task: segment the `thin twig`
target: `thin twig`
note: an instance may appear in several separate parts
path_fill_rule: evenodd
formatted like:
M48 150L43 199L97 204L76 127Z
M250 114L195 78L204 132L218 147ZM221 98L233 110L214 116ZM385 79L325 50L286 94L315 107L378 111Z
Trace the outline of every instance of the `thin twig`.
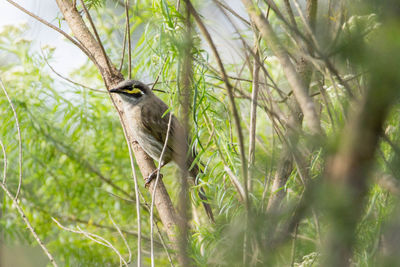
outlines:
M226 86L230 103L232 108L234 118L238 135L240 151L240 155L242 164L242 174L245 186L248 184L247 160L246 159L244 144L244 139L240 122L239 114L237 109L235 103L232 86L230 83L223 64L215 45L209 33L201 19L189 0L185 0L186 4L193 16L205 38L209 44L216 60ZM246 211L249 211L250 208L248 196L248 190L247 186L244 187L245 197L245 201Z
M221 7L225 9L240 20L245 24L248 26L251 26L251 23L241 16L226 4L224 2L217 0L212 0Z
M12 201L17 210L24 221L27 227L30 231L32 234L34 238L45 253L49 259L53 266L57 267L58 266L54 258L50 253L47 248L44 244L39 237L31 224L27 218L23 210L19 204L18 201L11 193L6 187L5 184L1 183L0 182L0 186L7 195Z
M126 126L123 122L121 119L121 125L122 123L124 135L128 146L129 155L132 172L134 183L136 202L137 219L138 235L138 257L137 261L138 263L138 267L141 267L141 255L142 251L141 244L141 220L139 190L138 184L134 163L132 149L128 136Z
M297 27L294 27L286 20L278 9L276 5L273 1L269 0L265 0L271 7L275 12L278 18L282 20L286 26L305 42L307 46L311 47L316 54L317 55L324 61L325 65L335 76L344 87L349 97L352 98L354 97L350 87L346 81L342 79L341 78L338 72L329 59L329 57L322 52L318 47L314 41L314 40L316 40L315 36L314 38L315 39L310 41ZM249 0L242 0L242 2L245 2L250 3ZM341 29L341 27L338 28Z
M20 126L17 114L13 104L9 96L1 78L0 79L0 83L3 91L6 96L7 99L13 112L14 117L16 124L18 135L18 148L19 152L18 152L19 172L19 179L17 191L15 197L16 201L17 200L21 189L22 183L22 177L23 173L22 166L22 142ZM4 182L5 180L5 175L4 177Z
M294 3L300 17L302 21L305 26L305 29L307 33L311 39L313 46L315 46L319 51L320 49L320 48L317 40L310 25L311 21L310 20L310 24L307 20L305 15L302 10L298 1L299 0L293 0Z
M32 13L13 1L11 0L5 0L8 2L13 5L20 10L30 16L47 26L60 33L74 44L91 59L92 59L95 64L98 65L97 62L87 48L82 45L72 37L65 32L46 21L40 17Z
M254 59L259 65L264 73L272 83L272 85L268 85L272 88L276 89L278 94L280 95L280 97L284 98L286 97L286 93L281 90L267 70L263 64L264 60L262 60L258 57L255 54L252 47L249 46L246 41L240 33L239 29L231 18L227 15L225 11L218 6L223 14L224 14L226 18L231 24L234 28L237 34L238 34L238 38L241 40L243 45L247 50L253 57ZM228 76L228 78L238 80L250 82L254 81L242 78ZM221 75L218 71L213 68L209 63L207 66L213 72L218 75ZM269 9L268 9L265 16L267 16ZM223 78L220 79L223 81ZM268 83L263 83L266 84Z
M295 262L296 246L297 235L298 229L298 224L296 224L294 232L294 235L292 243L291 256L291 267L293 267Z
M5 147L1 139L0 140L0 145L2 149L3 155L3 184L7 183L6 182L7 168L7 155L5 149Z
M168 246L167 245L165 242L160 230L157 224L157 220L155 224L155 225L157 229L157 233L159 237L161 244L163 247L166 253L168 259L172 267L174 267L174 266L171 255L170 255Z
M154 226L153 218L155 195L156 190L160 176L160 170L162 166L163 158L164 154L166 150L170 133L172 121L172 112L170 112L168 126L166 136L162 150L160 156L158 163L156 180L154 186L152 194L152 198L150 210L150 232L151 232L150 236L151 242L150 241L151 247L151 266L154 267L154 255L153 234L153 230L154 232L153 224Z
M224 168L225 171L228 175L232 183L235 187L237 191L239 194L241 200L244 201L245 197L245 192L242 185L241 185L239 180L229 167L225 165Z
M85 224L90 224L94 226L99 228L111 230L115 230L115 228L111 226L101 224L94 222L89 222L89 220L86 220L73 216L58 214L51 214L39 207L35 207L45 213L50 215L52 217L58 217L62 219L63 220L75 222ZM120 229L122 233L133 236L137 237L138 236L138 232L133 231L124 229ZM142 238L150 242L150 238L143 236L142 237ZM157 245L162 246L162 244L157 242L156 243Z
M41 51L43 58L44 59L46 64L56 75L65 80L73 84L87 89L93 91L103 93L107 93L107 91L103 90L95 89L82 84L74 81L70 79L69 78L62 75L53 68L49 63L45 55L44 54L42 48Z
M115 227L123 240L124 243L127 249L128 249L129 257L127 262L130 263L132 258L132 255L131 250L128 243L121 230L115 222L112 217L110 213L109 212L109 217Z
M124 263L124 265L128 267L128 265L126 261L122 256L120 252L108 241L102 237L98 235L94 234L81 230L79 226L77 226L78 231L64 226L53 217L52 216L52 220L62 229L66 231L74 233L81 234L85 236L89 239L97 243L110 248L119 256L120 262ZM122 266L122 264L119 265Z
M128 78L131 79L132 72L131 53L131 41L130 30L129 13L129 0L126 0L125 5L126 24L127 30L128 48Z
M124 38L123 42L122 55L120 62L120 64L118 70L120 72L121 72L124 60L126 47L127 31L127 25L124 32Z
M293 27L297 27L297 25L296 21L294 17L293 11L290 4L289 0L284 0L285 7L287 12L289 16L290 22L292 23Z
M250 16L257 26L264 39L268 41L270 47L279 60L283 70L298 102L304 114L306 122L308 125L312 133L317 136L322 136L324 133L320 123L320 120L315 108L315 104L309 96L306 88L295 68L292 63L289 56L269 22L259 13L259 9L254 7L252 0L242 0Z
M182 121L183 131L178 131L175 137L178 140L184 141L180 144L187 144L185 142L188 138L187 134L190 133L189 118L190 89L192 88L193 74L192 47L193 49L193 27L191 19L191 13L188 7L187 1L185 1L185 11L183 15L184 26L185 25L183 34L184 42L180 54L181 57L178 72L178 90L180 93L179 102L182 108L182 112L181 117ZM193 176L189 173L189 167L187 164L187 158L190 154L188 145L181 145L175 148L179 151L174 151L178 154L177 162L180 169L180 179L178 193L178 201L177 208L179 216L177 225L179 229L177 233L177 249L180 260L180 264L183 266L193 266L193 261L189 254L189 235L190 237L189 227L190 215L188 211L189 207L188 184L188 180L189 174L195 181L197 173Z
M105 59L108 69L111 74L112 70L112 69L110 65L109 59L106 53L103 45L99 36L96 28L90 14L85 5L84 0L81 0L81 3L85 11L86 15L93 30L98 43L101 49L103 56Z
M168 56L168 53L167 56L166 56L162 65L157 75L156 79L152 84L151 91L155 90L154 88L156 84L157 84L163 70L167 60Z
M260 66L255 58L253 65L253 81L252 85L251 106L250 118L249 143L249 149L248 154L249 160L248 165L248 189L251 194L252 191L252 186L253 170L255 159L255 141L256 133L257 111L258 102L259 80L259 76ZM259 58L259 37L255 30L255 25L254 27L254 38L255 56Z

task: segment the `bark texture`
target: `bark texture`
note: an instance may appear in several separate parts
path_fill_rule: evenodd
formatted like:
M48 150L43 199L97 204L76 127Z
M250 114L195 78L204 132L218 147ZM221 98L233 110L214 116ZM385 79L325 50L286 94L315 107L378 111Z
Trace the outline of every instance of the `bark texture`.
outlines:
M56 0L62 14L74 36L89 52L93 57L94 62L98 68L102 76L108 91L124 79L123 75L119 72L113 64L108 64L107 59L103 54L101 46L88 28L77 9L73 5L71 1L67 0ZM176 239L175 230L178 220L173 205L164 185L161 179L159 181L156 190L155 198L156 196L155 204L170 241L173 245L177 244ZM136 160L143 177L146 177L156 169L156 167L152 159L148 156L134 139L132 134L128 128L126 128L127 134L135 155ZM122 124L127 126L127 114L125 114L122 101L118 96L110 95L111 98L118 112ZM154 188L155 179L149 184L149 190L152 192Z

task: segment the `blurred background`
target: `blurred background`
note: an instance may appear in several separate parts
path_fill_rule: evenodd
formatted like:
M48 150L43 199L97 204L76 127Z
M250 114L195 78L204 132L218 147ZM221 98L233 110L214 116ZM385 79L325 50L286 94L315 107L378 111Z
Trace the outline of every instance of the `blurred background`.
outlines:
M399 266L400 216L399 209L400 137L399 124L400 4L396 0L372 1L291 0L277 1L191 1L195 11L188 11L188 1L130 1L128 8L132 49L132 77L154 86L156 95L166 102L181 120L187 107L192 143L204 173L198 177L216 217L215 224L208 221L197 193L200 186L192 186L189 191L187 244L183 252L175 250L157 211L154 216L154 262L156 266L179 266L181 253L188 258L191 266ZM6 0L0 4L0 77L3 84L0 94L0 164L2 188L0 192L0 266L48 266L52 265L23 220L11 197L21 188L17 203L59 266L137 266L138 232L135 195L128 150L117 112L107 94L102 74L91 60L65 37L20 10ZM125 0L84 0L111 63L127 78L129 70L126 37ZM139 183L143 266L151 266L150 195L136 166ZM15 2L75 38L55 0ZM179 206L181 185L177 165L169 164L162 168L163 181L175 207ZM76 11L92 31L81 1L74 1ZM188 107L181 101L186 92L191 96ZM190 87L185 87L182 75L189 75ZM184 67L186 58L190 58L190 71ZM215 53L221 58L224 69L218 65ZM216 50L205 33L204 28L210 35Z

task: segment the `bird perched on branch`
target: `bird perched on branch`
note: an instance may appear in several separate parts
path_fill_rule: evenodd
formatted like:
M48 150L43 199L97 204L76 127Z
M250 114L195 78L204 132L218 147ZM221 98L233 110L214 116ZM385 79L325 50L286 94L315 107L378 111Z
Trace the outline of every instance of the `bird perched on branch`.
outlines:
M155 160L159 161L166 140L168 128L169 130L168 139L162 159L160 163L161 167L174 160L181 168L186 168L194 182L197 186L197 176L201 171L198 165L193 163L196 156L195 151L189 151L190 140L184 128L175 116L169 114L167 104L155 95L149 87L140 81L132 80L125 80L117 85L116 87L110 90L110 93L116 93L120 95L125 104L125 111L127 115L130 129L135 139L147 154ZM205 195L204 191L201 187L199 191L199 196L202 200L203 205L209 218L214 221L213 213ZM150 183L157 175L157 170L154 170L146 180L146 184Z

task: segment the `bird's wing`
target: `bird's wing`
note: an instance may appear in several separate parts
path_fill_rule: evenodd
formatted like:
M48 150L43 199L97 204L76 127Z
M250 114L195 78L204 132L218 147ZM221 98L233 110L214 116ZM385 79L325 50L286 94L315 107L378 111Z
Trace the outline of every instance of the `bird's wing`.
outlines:
M168 109L168 106L161 100L157 97L155 101L150 105L143 105L141 109L142 122L144 126L147 130L155 139L163 144L165 143L166 135L168 128L170 113L164 114ZM182 151L182 148L179 148L179 144L183 144L187 145L187 138L184 129L176 117L172 115L167 147L171 151L173 151L175 155ZM159 110L156 113L155 110ZM182 140L186 140L183 143Z

